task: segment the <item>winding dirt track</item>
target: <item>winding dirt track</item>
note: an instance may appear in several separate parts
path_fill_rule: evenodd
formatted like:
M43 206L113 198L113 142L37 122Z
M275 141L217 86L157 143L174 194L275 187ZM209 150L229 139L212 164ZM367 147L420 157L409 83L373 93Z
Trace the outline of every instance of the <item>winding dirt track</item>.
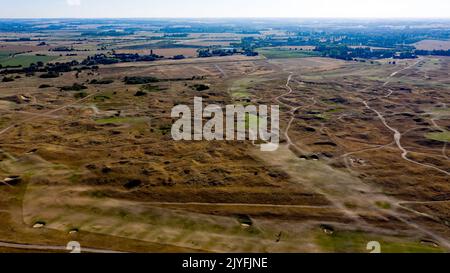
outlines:
M292 140L289 135L289 132L295 119L295 112L299 109L300 109L306 106L304 106L294 107L285 103L281 101L282 98L287 96L293 93L294 91L290 85L290 84L292 80L293 74L291 71L290 74L287 80L285 87L287 88L288 92L279 96L275 98L275 101L280 104L284 105L290 109L290 113L291 117L284 132L284 136L287 142L289 148L290 147L294 147L299 151L304 154L307 154L307 152L301 148L296 144L292 142ZM310 99L314 102L310 105L305 107L309 107L312 106L316 104L316 102L314 98Z
M431 118L430 120L434 127L442 132L445 132L446 130L437 124L436 119L437 118ZM450 159L447 154L447 147L448 143L446 142L444 145L443 150L442 148L442 153L443 157L447 159L448 160Z
M389 125L384 116L378 111L370 106L367 101L362 101L366 108L370 110L375 113L382 122L384 126L394 133L394 141L398 148L401 150L403 159L409 162L426 168L430 168L450 176L450 173L435 166L425 164L412 160L408 158L409 151L404 148L401 143L402 134L395 128ZM416 224L404 218L403 216L395 214L391 214L395 217L406 224L434 238L439 241L441 245L445 246L446 248L450 248L450 243L447 239L442 237L435 233L423 228ZM412 204L415 202L405 202L399 201L395 203L396 207L403 209L417 215L431 219L438 222L442 222L440 220L433 216L412 209L405 206L407 204ZM387 86L391 82L392 78L402 72L412 68L419 64L421 61L419 61L402 69L391 74L383 85L383 87ZM384 98L390 97L393 93L392 89L388 89L389 93L386 97L385 95ZM385 146L379 147L381 148Z
M17 249L33 250L50 251L55 251L68 252L72 249L69 248L69 249L65 246L56 246L42 245L24 244L12 243L4 242L0 242L0 247L10 248ZM124 253L110 250L104 250L89 248L85 248L81 247L81 252L92 253L111 253L109 254L118 253Z
M184 206L188 205L199 206L226 206L233 207L231 206L250 207L254 207L277 208L301 208L299 209L306 208L314 209L333 208L330 206L325 206L321 205L317 206L311 205L290 205L268 204L264 204L242 203L215 203L193 202L186 202L188 203L180 202L146 202L145 205L156 206Z
M394 140L397 146L402 152L401 157L405 160L409 162L426 168L430 168L450 176L450 173L446 171L435 166L422 163L413 160L408 157L409 151L404 148L401 143L402 135L397 129L389 125L385 118L380 112L375 109L371 107L367 101L362 101L366 108L370 110L375 113L382 122L385 127L394 133ZM395 72L391 74L383 85L384 87L388 85L394 76L395 77L399 73L405 71L414 67L422 61L419 61L415 63ZM390 93L385 98L392 95L393 91L389 89ZM445 146L444 149L445 152Z
M394 133L394 142L369 149L366 150L375 150L384 148L395 143L402 152L402 158L410 163L417 164L421 166L434 169L437 171L450 175L447 171L438 168L434 166L424 164L412 160L407 157L409 152L402 146L401 142L402 134L396 129L390 126L382 114L369 106L368 102L364 101L360 101L365 105L365 107L377 114L380 119L387 128ZM445 248L450 249L450 242L436 233L420 226L417 224L407 219L406 216L399 212L388 212L389 215L410 226L418 231L431 237L438 241L440 245L444 246ZM293 93L294 91L290 85L293 75L291 71L286 84L288 92L275 98L277 102L286 106L292 110L290 112L291 118L284 133L289 147L291 146L297 148L301 151L292 141L289 135L289 131L292 124L295 119L295 111L299 109L300 107L295 108L281 101L280 99ZM417 215L425 217L440 222L436 217L416 211L405 206L406 202L395 200L391 200L396 207ZM367 224L366 222L343 206L340 205L339 202L332 202L335 206L353 219L360 223ZM390 83L391 79L401 72L409 69L420 63L421 61L417 62L391 74L383 85L386 86ZM331 200L333 200L333 198L322 191L318 189L319 193L323 194ZM393 95L393 91L389 89L389 93L386 97ZM345 158L349 155L354 153L349 153L343 156Z
M378 111L369 106L369 105L366 101L362 101L366 108L372 111L377 114L377 115L384 125L387 128L394 133L394 140L397 146L402 152L401 157L405 160L411 163L422 166L422 167L431 168L447 175L450 175L450 173L437 167L431 165L425 164L412 160L408 158L409 151L408 151L402 146L401 142L402 134L396 129L390 126L387 122L383 115Z

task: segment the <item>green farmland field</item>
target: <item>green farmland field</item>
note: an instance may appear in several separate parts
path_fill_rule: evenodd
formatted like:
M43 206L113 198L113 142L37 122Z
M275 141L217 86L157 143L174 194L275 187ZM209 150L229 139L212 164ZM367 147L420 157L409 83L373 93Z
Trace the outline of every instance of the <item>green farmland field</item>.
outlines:
M317 52L313 51L297 50L293 50L277 48L262 48L257 50L258 53L270 59L276 59L295 58L316 57L321 55Z
M10 66L17 66L28 67L30 64L39 62L40 61L44 63L46 63L51 61L57 58L58 57L50 56L46 56L24 55L17 55L13 57L9 57L9 53L1 52L0 53L0 65L5 66L3 67Z

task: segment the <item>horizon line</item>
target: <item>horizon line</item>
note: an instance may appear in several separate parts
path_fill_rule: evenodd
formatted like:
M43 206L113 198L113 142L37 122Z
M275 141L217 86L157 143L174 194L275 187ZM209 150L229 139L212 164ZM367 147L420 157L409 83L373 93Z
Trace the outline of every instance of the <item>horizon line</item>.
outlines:
M159 20L164 19L168 20L179 19L191 20L212 19L234 19L232 20L240 19L255 20L253 19L280 20L450 20L450 17L0 17L0 20L46 20L65 19L69 20L74 19L84 19L111 20L136 19L140 20L145 19L152 20L157 19Z

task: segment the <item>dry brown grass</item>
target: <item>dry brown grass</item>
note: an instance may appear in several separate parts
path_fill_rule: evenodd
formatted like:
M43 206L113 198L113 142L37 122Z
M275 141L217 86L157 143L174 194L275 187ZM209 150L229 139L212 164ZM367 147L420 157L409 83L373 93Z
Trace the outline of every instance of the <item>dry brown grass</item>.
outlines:
M61 78L44 80L36 77L23 77L11 83L0 83L1 112L9 120L0 120L0 130L11 124L17 125L0 136L0 179L13 175L21 175L24 181L16 187L0 186L2 217L0 239L27 243L62 244L69 239L67 231L70 226L80 227L79 239L88 246L128 251L265 251L324 251L314 238L322 222L330 222L343 230L357 229L378 234L401 235L411 241L425 234L391 217L396 211L378 210L374 204L384 198L391 200L429 200L439 193L448 191L448 179L434 171L415 166L401 159L399 151L393 146L371 151L361 151L392 142L393 138L373 113L366 111L360 100L376 98L387 93L382 85L386 77L405 64L364 64L321 58L290 59L269 61L241 56L120 64L103 66L94 74L82 73L75 79L75 73L66 73ZM293 93L281 99L286 104L298 107L290 134L294 143L312 155L319 155L319 162L299 159L304 155L294 148L282 150L269 156L261 155L250 142L172 142L168 131L172 123L169 110L176 104L191 104L194 96L203 96L206 103L229 104L234 102L228 91L237 82L250 78L260 78L249 83L245 90L254 104L275 104L275 98L287 92L285 85L289 72L293 72ZM404 77L392 82L393 96L371 101L371 105L385 114L390 124L403 132L416 128L431 128L423 113L438 106L436 102L450 104L444 91L449 60L443 58L439 65L427 65L425 72L434 77L423 88L423 67L400 73ZM403 139L404 145L415 152L413 158L448 168L448 162L442 156L442 144L424 143L420 130L412 130ZM88 85L87 94L102 95L77 102L73 92L61 92L57 87L102 78L114 79L114 83L103 86ZM168 81L153 84L159 88L143 97L133 96L141 86L123 85L124 76L154 76ZM404 217L444 236L450 234L447 227L438 222L429 223L419 216L405 213ZM33 98L31 103L13 104L1 98L24 93ZM255 221L251 230L241 227L235 214L247 214ZM290 109L281 105L282 129L290 119ZM33 221L46 220L48 229L37 230L29 228ZM192 89L191 84L210 84L211 90L200 93ZM55 109L60 109L49 116L28 120L33 114L44 114ZM342 156L350 152L359 152L350 156L350 165L346 165ZM368 221L369 225L354 220L348 212ZM55 86L44 90L36 88L43 83ZM131 181L139 181L138 186L130 188L126 186ZM287 237L277 244L277 235L281 233ZM450 126L445 119L438 121L441 126ZM16 231L14 238L9 238L11 228ZM193 77L205 77L200 80L187 80ZM413 121L420 116L424 121Z
M417 49L426 50L450 50L450 41L438 40L423 40L413 45L415 45Z

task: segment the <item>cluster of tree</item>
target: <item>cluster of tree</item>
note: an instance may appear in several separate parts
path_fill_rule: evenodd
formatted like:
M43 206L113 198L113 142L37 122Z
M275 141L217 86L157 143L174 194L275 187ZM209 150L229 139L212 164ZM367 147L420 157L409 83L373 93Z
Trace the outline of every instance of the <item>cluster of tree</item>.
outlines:
M49 72L56 72L61 73L68 72L72 71L72 68L79 65L79 62L75 60L72 61L63 63L55 62L57 63L49 63L45 66L44 70L48 71ZM84 69L88 69L90 68L86 68Z
M139 97L148 95L147 94L147 92L143 90L138 90L135 94L134 96Z
M176 55L172 57L172 59L177 60L181 60L187 58L183 55Z
M241 51L236 48L232 47L233 48L206 48L200 49L196 52L198 52L198 57L203 58L217 56L223 57L224 56L231 56L237 54L241 54L249 56L256 56L259 54L256 52L251 48L246 48Z
M90 84L97 85L107 85L112 83L115 81L108 79L102 79L100 80L94 79L90 81Z
M245 37L241 39L240 43L231 43L232 46L241 48L245 51L252 52L257 48L268 47L291 46L319 45L321 43L315 43L311 41L296 37L292 38L283 39L267 36L268 37L261 38L249 37Z
M104 54L97 54L93 56L88 56L84 61L83 59L82 64L86 66L95 65L101 65L99 64L105 65L119 63L120 60L106 55Z
M240 43L231 43L231 47L232 46L236 48L242 48L243 54L247 56L257 56L260 54L254 50L257 48L262 46L259 45L259 42L263 41L263 39L257 39L253 37L245 37L243 38L242 38Z
M128 76L124 78L124 83L129 85L146 84L159 82L159 79L149 76L136 76L128 77Z
M203 91L209 90L211 88L207 85L203 84L195 84L190 87L195 90L200 92Z
M60 87L60 90L63 91L81 91L87 89L87 87L82 84L74 83L74 84L70 86L66 86Z
M60 73L52 72L46 72L48 73L41 74L40 77L41 78L45 79L56 78L60 76Z
M147 55L131 54L113 54L113 57L120 60L120 62L135 62L150 61L154 61L163 58L163 56L160 56L156 54L155 53L154 55L152 50L151 54Z
M72 45L72 47L60 46L62 47L58 47L49 49L49 51L60 52L68 52L75 51L75 50Z
M404 59L409 59L418 58L414 52L405 50L403 51L398 51L394 49L374 49L367 47L358 47L354 48L346 46L338 46L322 45L316 47L314 51L320 52L322 56L327 57L338 59L346 60L363 59L381 59L385 58Z
M429 55L436 56L450 56L450 50L416 50L415 53L417 55L425 56Z
M36 73L44 73L39 76L42 78L57 78L63 73L74 71L80 72L84 70L97 70L99 66L92 65L94 66L81 66L79 62L74 60L74 61L62 63L57 62L53 63L44 64L43 62L39 61L40 62L30 64L30 66L24 68L20 67L10 68L12 67L7 67L0 71L0 74L6 75L11 74L20 74L33 75Z
M88 96L88 93L83 91L81 92L75 93L74 96L75 99L82 99Z
M414 28L406 26L399 28L386 27L375 23L362 28L352 26L346 27L340 27L306 28L296 33L291 39L297 43L307 42L311 45L328 44L354 46L364 45L371 47L391 48L406 47L410 49L415 49L411 44L427 39L441 39L445 40L450 38L450 32L448 29L426 28Z
M186 38L190 35L186 33L173 33L171 34L166 34L162 37L167 38Z
M32 41L32 39L30 38L15 38L11 39L4 39L0 41L7 42L25 42Z
M74 60L74 61L62 63L57 62L55 63L49 63L45 65L43 62L32 63L29 67L22 68L22 66L13 67L9 66L7 67L0 67L0 69L4 68L6 69L0 70L0 74L18 74L25 73L31 75L37 72L42 72L41 78L52 78L59 77L60 73L64 73L76 70L76 71L89 70L97 70L100 63L105 65L123 62L131 62L154 61L164 57L153 54L148 55L130 54L115 54L115 53L109 56L104 54L97 54L93 56L89 56L80 63ZM180 56L176 57L180 59Z
M365 59L379 59L383 58L406 59L413 59L422 55L445 56L450 56L450 50L417 50L411 45L407 45L426 38L430 36L444 38L450 36L450 33L438 32L426 33L422 31L409 29L404 31L397 31L381 29L375 29L369 32L362 32L354 30L335 30L330 32L320 31L310 31L298 32L296 36L287 38L280 38L269 36L263 38L247 37L241 39L240 43L231 44L235 47L241 47L246 52L250 53L255 52L256 48L268 47L291 46L303 46L307 45L316 47L315 51L321 52L322 56L346 60L351 60L356 58ZM363 48L359 45L365 45Z
M105 65L118 63L125 62L135 62L154 61L162 58L164 57L154 54L147 55L131 54L118 54L114 53L111 55L99 54L93 55L95 56L90 56L81 63L84 65L97 65L101 64Z
M415 54L413 51L403 51L398 53L393 56L394 59L413 59L417 58L416 52Z
M242 34L249 35L257 35L261 34L261 32L257 30L243 30L236 33Z
M369 59L386 58L413 58L421 54L414 53L415 48L410 44L421 40L431 35L429 33L417 30L410 30L400 31L374 28L369 30L363 31L355 29L328 29L324 31L314 29L296 32L289 37L268 36L259 38L253 37L243 37L240 42L231 44L232 46L241 48L249 52L254 52L255 48L289 46L314 46L326 56L347 60L354 58L365 58ZM439 32L432 34L438 36L445 36L448 34ZM375 47L380 49L373 49Z
M2 82L10 82L14 81L14 78L8 77L4 77L2 80Z
M147 85L143 87L149 87L151 83L166 82L185 81L204 80L204 76L195 76L187 78L180 78L160 79L155 77L149 76L126 76L123 81L125 84L132 85ZM200 90L204 88L204 86L200 86ZM145 91L149 91L148 89Z
M0 74L19 74L24 73L28 74L38 72L42 72L46 73L49 72L54 72L58 73L63 72L68 72L72 70L72 66L74 66L80 64L76 61L74 61L66 63L50 63L45 65L43 62L40 61L36 63L32 63L27 67L23 68L20 66L16 67L12 67L8 66L4 70L0 71Z
M198 55L198 57L203 58L211 57L213 56L210 50L208 49L202 49L197 51Z
M252 57L250 56L257 56L260 54L252 49L250 50L251 49L244 49L244 55Z

